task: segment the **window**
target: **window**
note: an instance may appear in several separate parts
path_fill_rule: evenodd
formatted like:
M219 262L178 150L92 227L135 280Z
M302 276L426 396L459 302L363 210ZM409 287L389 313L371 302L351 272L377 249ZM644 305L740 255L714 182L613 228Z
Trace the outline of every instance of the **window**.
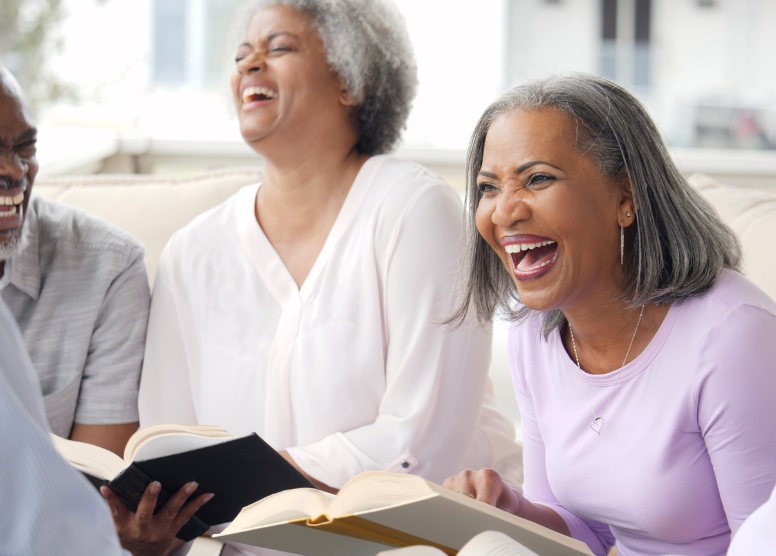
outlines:
M186 0L155 0L153 15L154 19L153 36L153 76L155 82L180 82L185 79L186 55Z
M651 0L601 0L601 47L600 70L602 75L626 86L644 89L649 88L651 81Z
M169 84L199 87L207 87L221 83L233 53L229 52L229 32L238 7L243 4L243 0L154 0L152 15L153 19L152 72L154 82L158 84Z
M601 60L601 72L603 76L613 80L617 80L617 48L616 44L617 28L617 0L602 0L601 29L602 33Z

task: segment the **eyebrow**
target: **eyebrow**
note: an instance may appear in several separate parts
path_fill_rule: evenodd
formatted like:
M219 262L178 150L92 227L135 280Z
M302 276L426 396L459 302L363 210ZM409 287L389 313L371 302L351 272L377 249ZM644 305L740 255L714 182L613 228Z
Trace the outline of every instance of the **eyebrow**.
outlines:
M287 35L298 40L299 38L298 36L290 32L285 31L281 31L281 32L274 33L268 36L266 40L269 42L278 37L283 35Z
M290 32L285 31L281 31L272 34L267 37L265 42L270 42L276 38L283 35L287 35L298 40L300 40L298 36ZM244 47L253 49L253 44L246 42L239 45L238 49Z
M34 127L27 130L17 137L4 137L0 136L0 146L6 145L11 146L32 138L36 138L38 131Z
M550 166L558 170L562 170L559 167L545 161L532 161L524 164L515 170L514 174L519 174L523 172L529 168L533 166L542 164Z
M514 172L516 174L520 174L529 168L536 165L544 164L552 167L558 170L562 170L557 166L547 162L543 161L532 161L524 164L517 168ZM481 170L478 173L478 175L488 178L493 179L498 179L497 175L493 173Z

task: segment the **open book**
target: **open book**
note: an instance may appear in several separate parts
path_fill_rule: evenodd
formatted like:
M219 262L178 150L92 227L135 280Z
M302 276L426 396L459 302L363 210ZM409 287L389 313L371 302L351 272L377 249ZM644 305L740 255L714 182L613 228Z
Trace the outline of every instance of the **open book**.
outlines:
M493 531L487 531L479 534L466 543L462 549L458 552L458 556L538 556L534 552L502 533ZM444 556L443 552L436 548L428 546L413 546L405 548L381 552L376 556Z
M93 445L68 440L52 435L54 446L63 457L84 474L97 487L105 484L114 490L130 510L135 511L147 485L156 479L163 487L157 499L157 512L176 491L189 482L196 481L200 486L190 497L195 497L203 493L215 493L214 498L202 507L176 535L183 540L190 540L208 530L210 526L231 521L243 507L265 497L288 489L312 487L311 483L279 454L255 434L237 438L217 426L162 424L140 429L128 440L123 459L109 451Z
M490 530L504 533L540 556L593 556L585 544L447 489L416 476L378 472L364 472L350 481L334 496L312 489L296 489L276 494L243 509L230 525L215 538L310 556L341 556L374 555L387 549L421 545L433 547L448 555L455 555L475 535Z

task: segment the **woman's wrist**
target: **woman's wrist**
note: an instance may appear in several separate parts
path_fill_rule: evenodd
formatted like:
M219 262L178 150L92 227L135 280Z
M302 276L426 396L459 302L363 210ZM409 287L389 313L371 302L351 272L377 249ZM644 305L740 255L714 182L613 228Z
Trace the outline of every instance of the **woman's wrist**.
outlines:
M529 501L521 494L520 497L520 506L518 512L514 515L541 525L567 536L571 536L569 528L565 521L556 511L549 507L539 504L535 504Z

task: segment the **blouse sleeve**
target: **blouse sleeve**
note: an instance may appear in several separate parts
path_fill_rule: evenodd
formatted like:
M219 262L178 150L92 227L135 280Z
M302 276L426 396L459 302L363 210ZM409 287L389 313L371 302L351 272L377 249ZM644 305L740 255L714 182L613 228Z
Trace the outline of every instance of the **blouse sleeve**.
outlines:
M160 261L153 292L145 348L145 352L138 399L140 423L141 427L170 422L196 425L197 421L193 401L192 389L182 332L185 319L181 318L179 303L176 302L176 291L172 284L171 249L176 236L174 236L163 251Z
M510 337L509 348L509 361L521 416L523 443L524 478L523 491L524 495L530 502L548 507L557 513L565 522L573 538L586 543L595 556L606 556L615 544L615 539L608 525L594 520L583 518L566 509L555 496L550 486L546 470L545 448L537 420L532 398L519 367L514 351L514 345Z
M490 358L491 328L468 322L454 330L438 322L451 313L452 287L459 261L463 219L460 200L450 187L438 181L418 189L404 212L389 244L383 289L386 344L386 388L375 421L365 426L329 436L313 444L288 449L294 460L310 475L334 487L341 487L356 474L368 470L384 470L392 472L410 472L438 482L459 472L472 446L482 406Z
M697 386L696 397L698 422L711 460L723 505L731 531L734 535L745 519L758 507L766 501L776 482L776 368L776 316L766 310L748 305L739 305L728 310L723 319L710 329L701 347L702 356L697 369Z

